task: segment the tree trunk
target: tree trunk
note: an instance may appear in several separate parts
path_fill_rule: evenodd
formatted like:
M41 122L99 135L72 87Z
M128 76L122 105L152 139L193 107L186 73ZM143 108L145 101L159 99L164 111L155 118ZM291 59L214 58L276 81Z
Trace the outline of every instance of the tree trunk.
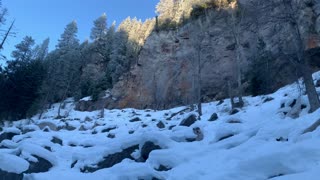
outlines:
M230 100L231 104L231 108L234 109L235 107L234 97L232 91L231 83L229 79L227 82L228 89L228 93Z
M0 45L0 50L2 50L5 42L6 42L7 39L14 25L15 21L15 19L11 24L3 39Z
M100 114L100 118L104 118L104 114L105 110L104 106L102 106Z
M198 98L198 113L199 117L198 118L200 119L202 115L202 104L201 100L202 96L201 93L202 89L201 80L201 42L203 41L200 41L198 52L198 70L197 74L198 78L197 76L198 85L197 90L198 90L197 94L198 94L197 100Z
M286 1L282 0L283 4L285 8L288 13L288 18L291 22L291 24L294 30L294 34L296 43L296 53L298 60L298 67L303 77L310 106L310 113L315 111L316 110L320 107L320 103L318 94L314 85L312 76L312 72L309 66L308 62L306 58L308 58L305 53L306 47L299 28L299 24L296 16L295 15L295 11L293 8L292 1Z
M56 118L61 118L60 112L61 113L62 104L63 104L65 99L67 96L67 94L69 90L71 83L73 77L73 73L71 76L72 78L69 80L63 96L62 99L61 103L59 104L58 113L58 117Z
M237 87L237 91L238 101L239 102L235 103L233 97L231 100L232 104L232 108L237 107L242 108L244 104L242 96L243 96L242 83L241 64L243 56L242 57L243 53L242 47L239 37L240 39L240 35L239 31L240 27L239 27L242 20L242 14L239 23L236 22L236 18L235 11L232 11L231 16L232 23L231 26L231 32L233 36L235 42L236 50L236 73L237 79L236 77Z
M301 72L303 77L306 90L306 91L308 98L310 106L310 110L309 112L311 113L315 111L319 108L320 108L320 104L319 97L318 95L315 87L314 84L311 71L309 66L307 66L309 65L305 63L300 66L302 66L301 68L302 72Z

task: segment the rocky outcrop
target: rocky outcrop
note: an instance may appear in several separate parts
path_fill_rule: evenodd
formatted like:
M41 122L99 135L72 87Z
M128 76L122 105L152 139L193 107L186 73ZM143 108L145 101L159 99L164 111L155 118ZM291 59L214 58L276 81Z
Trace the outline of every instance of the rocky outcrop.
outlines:
M195 103L197 99L195 95L198 90L197 70L200 56L201 72L201 89L203 101L221 99L227 97L227 80L236 81L236 48L232 28L233 23L230 19L230 10L215 9L207 12L205 16L198 19L189 20L187 24L175 30L155 32L150 35L140 53L139 64L135 67L116 84L112 91L110 96L105 102L106 108L124 108L129 107L162 109L180 105ZM285 7L280 5L272 5L271 1L252 0L240 0L241 14L236 17L237 30L242 51L242 61L240 62L244 84L245 93L248 93L248 80L245 76L260 55L258 50L267 52L272 62L266 64L270 65L267 74L271 80L269 86L271 91L276 89L295 80L297 77L290 59L295 51L293 27L289 20L285 20L286 12ZM319 47L320 17L320 1L301 0L298 7L294 7L298 16L300 30L307 49L315 49ZM320 62L315 62L316 58L310 59L315 66ZM317 52L312 54L317 57ZM267 67L261 67L264 71Z

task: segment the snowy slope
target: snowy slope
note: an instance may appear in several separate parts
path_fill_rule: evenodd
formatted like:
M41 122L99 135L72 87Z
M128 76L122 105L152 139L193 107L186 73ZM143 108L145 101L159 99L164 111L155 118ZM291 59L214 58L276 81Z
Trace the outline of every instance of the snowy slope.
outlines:
M246 105L240 112L233 115L229 115L230 107L229 99L223 102L214 102L202 105L204 114L201 119L190 126L180 126L181 121L196 113L195 111L187 110L174 116L171 120L167 120L172 114L180 111L188 107L181 107L163 111L126 109L120 110L105 110L104 118L100 118L100 112L76 112L71 99L62 113L68 117L61 119L53 119L57 114L57 105L47 111L40 121L36 116L32 120L22 120L12 124L6 123L2 133L16 133L15 137L3 140L0 144L0 170L18 174L24 172L24 179L54 180L58 179L95 179L122 180L150 179L193 180L197 179L220 180L263 180L267 179L280 180L294 180L299 179L318 180L320 175L320 129L304 133L307 128L320 119L320 110L308 115L307 99L305 95L299 98L300 91L296 83L283 88L268 96L252 97L245 97ZM102 160L138 144L129 158L125 159L111 167L99 169ZM45 159L53 166L48 172L34 173L26 173L30 162L37 162L37 157ZM152 142L161 148L151 152L147 159L141 160L143 145L147 142ZM208 121L213 113L217 113L218 119L214 121ZM200 137L195 134L194 129L200 129ZM315 73L315 79L320 79L320 73ZM160 121L164 124L164 128L158 127Z

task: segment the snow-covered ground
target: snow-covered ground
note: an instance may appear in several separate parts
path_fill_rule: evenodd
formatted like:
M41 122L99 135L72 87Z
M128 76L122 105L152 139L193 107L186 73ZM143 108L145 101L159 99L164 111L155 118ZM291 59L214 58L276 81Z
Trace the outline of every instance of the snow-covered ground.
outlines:
M7 172L20 174L24 173L24 179L50 180L64 179L127 180L145 179L198 180L263 180L267 179L280 180L318 180L320 176L320 128L306 130L320 118L320 110L308 115L307 99L305 95L300 96L300 91L296 83L285 87L270 95L255 97L245 97L245 107L235 114L230 115L230 100L203 104L203 117L190 126L180 126L181 122L197 112L182 107L161 111L128 109L118 110L105 110L103 119L100 111L92 112L80 112L73 110L74 106L71 102L67 104L62 114L68 116L63 119L53 119L57 114L57 104L46 112L40 121L36 115L32 120L22 120L11 124L7 123L2 131L2 135L9 132L16 134L13 138L7 138L0 143L0 170ZM32 173L31 167L40 157L53 166L46 172ZM208 121L215 112L218 116L218 120ZM147 142L153 144L146 153ZM320 79L320 73L315 73L315 79ZM185 109L184 111L169 119L175 113ZM129 156L122 152L129 152ZM110 162L115 162L111 167Z

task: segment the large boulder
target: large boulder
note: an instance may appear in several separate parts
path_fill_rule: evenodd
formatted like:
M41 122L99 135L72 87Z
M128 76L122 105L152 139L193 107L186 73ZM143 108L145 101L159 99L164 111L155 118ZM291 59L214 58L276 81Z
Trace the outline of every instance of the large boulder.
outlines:
M0 137L0 143L4 140L8 139L6 140L12 140L12 139L14 136L19 135L18 133L14 132L5 132L1 134Z
M149 158L149 154L153 151L155 150L162 149L159 145L157 145L150 141L146 141L148 142L145 142L141 149L141 158L145 161Z
M58 144L62 146L63 144L63 142L60 138L54 137L53 136L51 142L55 144Z
M93 100L89 98L90 99L83 99L77 102L76 105L75 110L82 111L88 111L90 112L100 109L105 106L105 101L109 98L104 99L100 99L96 101Z
M48 121L42 121L44 122L39 122L41 123L37 124L40 129L43 130L46 128L48 128L53 131L57 131L58 129L55 123Z
M53 165L49 161L45 159L35 155L33 156L38 160L35 162L29 161L30 165L28 170L25 173L29 174L34 173L48 172L51 167L52 169Z
M121 162L125 159L130 159L134 160L134 159L131 155L135 150L139 149L139 145L135 145L124 149L120 152L109 155L106 157L104 157L103 161L99 162L96 166L97 167L89 167L87 166L81 169L82 172L94 172L101 169L108 168L109 168Z
M23 178L23 173L28 169L29 165L29 163L25 160L17 156L9 154L2 153L1 155L0 153L0 180L22 180Z
M136 117L128 121L131 122L138 122L142 120L138 117Z
M196 115L193 114L191 115L185 119L183 120L182 121L179 125L181 126L185 126L189 127L197 121L197 119Z
M217 113L213 113L208 121L215 121L219 118L218 117Z
M157 124L157 126L160 130L161 129L165 128L165 126L163 122L161 121L160 120Z

